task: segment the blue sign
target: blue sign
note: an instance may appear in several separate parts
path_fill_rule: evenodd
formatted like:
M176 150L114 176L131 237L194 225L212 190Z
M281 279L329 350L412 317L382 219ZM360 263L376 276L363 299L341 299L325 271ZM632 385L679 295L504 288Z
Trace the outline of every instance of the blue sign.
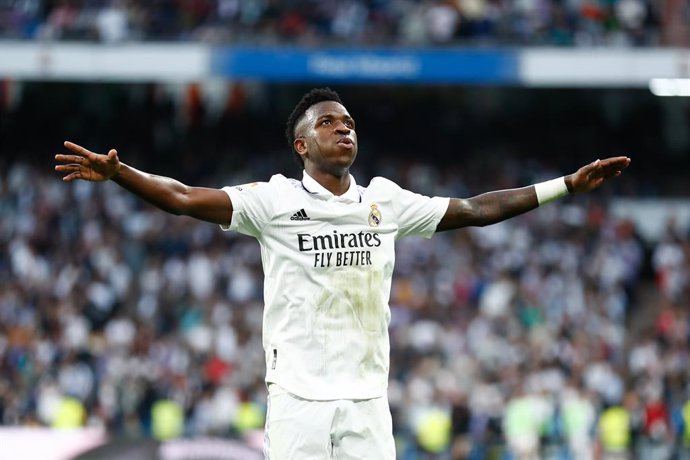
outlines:
M387 49L326 49L260 48L215 48L212 54L211 71L213 75L234 79L254 79L272 82L300 82L385 83L394 82L421 83L518 83L518 55L514 52L498 50L438 49L433 50Z

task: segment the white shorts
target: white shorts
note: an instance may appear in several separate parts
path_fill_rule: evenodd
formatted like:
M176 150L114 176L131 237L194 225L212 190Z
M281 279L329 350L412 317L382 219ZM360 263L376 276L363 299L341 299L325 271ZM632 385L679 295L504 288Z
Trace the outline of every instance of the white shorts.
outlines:
M386 397L363 400L344 400L322 401L308 400L295 396L276 384L269 384L268 405L264 444L264 452L266 460L395 460L395 449L390 411Z

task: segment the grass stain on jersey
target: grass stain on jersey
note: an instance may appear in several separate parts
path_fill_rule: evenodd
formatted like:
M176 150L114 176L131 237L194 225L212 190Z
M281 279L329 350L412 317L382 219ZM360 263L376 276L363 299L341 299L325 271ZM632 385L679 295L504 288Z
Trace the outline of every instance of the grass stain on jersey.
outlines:
M385 356L378 356L383 352L377 349L382 336L386 334L390 318L390 313L382 294L383 271L362 267L348 267L333 271L329 280L315 299L316 317L314 332L321 336L324 347L338 349L338 355L330 358L358 361L360 374L366 374L370 368L385 365ZM364 344L361 356L347 356L348 352L361 349ZM347 340L359 342L356 344L352 343L348 346Z

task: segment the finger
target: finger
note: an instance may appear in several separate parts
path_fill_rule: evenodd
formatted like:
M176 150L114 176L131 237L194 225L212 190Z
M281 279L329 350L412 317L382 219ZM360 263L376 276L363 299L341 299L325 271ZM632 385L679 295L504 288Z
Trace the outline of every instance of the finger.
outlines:
M64 145L66 148L79 155L90 159L95 158L96 154L77 144L73 143L69 141L64 141Z
M80 165L76 164L69 164L65 165L57 165L55 166L55 170L61 172L67 172L80 171L81 169Z
M602 164L605 168L610 169L620 170L624 169L630 165L631 161L630 157L621 156L623 157L615 157L602 160Z
M614 175L619 175L622 170L628 167L630 163L630 159L625 157L621 157L613 161L606 162L603 167L604 167L604 175L607 177Z
M72 155L57 154L56 156L55 154L55 160L57 161L73 163L77 163L79 164L84 163L86 159L82 156Z
M111 148L107 155L109 161L115 161L117 158L117 150Z
M76 171L64 177L63 178L62 180L66 182L70 182L76 179L80 179L82 177L80 171Z
M612 177L616 177L620 174L622 170L628 167L631 161L629 157L623 156L613 157L602 160L598 160L593 163L597 168L588 171L589 175L594 178L600 177L605 179Z
M603 160L601 161L608 162L630 162L631 159L627 156L618 156L614 157L610 157Z

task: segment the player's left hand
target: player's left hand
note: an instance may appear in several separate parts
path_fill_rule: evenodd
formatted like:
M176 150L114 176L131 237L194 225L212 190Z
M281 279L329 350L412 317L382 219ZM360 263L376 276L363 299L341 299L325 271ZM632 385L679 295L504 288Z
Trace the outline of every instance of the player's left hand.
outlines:
M620 156L595 161L582 167L576 172L565 177L565 181L569 191L572 193L578 193L587 192L595 189L601 185L604 181L610 178L619 176L622 172L622 170L628 167L631 161L630 157Z

